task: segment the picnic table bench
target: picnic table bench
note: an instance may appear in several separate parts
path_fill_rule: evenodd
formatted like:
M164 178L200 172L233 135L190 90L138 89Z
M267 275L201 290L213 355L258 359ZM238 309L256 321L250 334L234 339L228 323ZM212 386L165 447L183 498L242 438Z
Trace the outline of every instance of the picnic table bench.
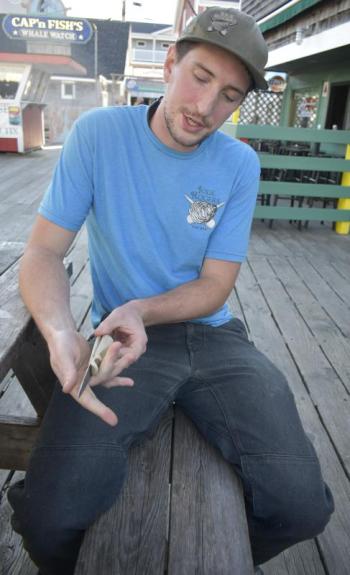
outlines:
M253 567L241 486L231 466L210 446L202 439L190 421L177 408L171 407L160 423L153 438L131 449L128 479L118 501L86 533L75 571L76 575L148 575L192 575L252 575ZM17 283L19 263L17 260L0 278L0 385L13 371L35 410L36 416L23 418L20 414L0 415L0 469L25 470L56 380L50 367L47 346L20 298ZM77 239L68 256L68 270L71 276L71 297L73 314L82 333L87 336L91 330L89 315L91 296L86 258L84 231Z

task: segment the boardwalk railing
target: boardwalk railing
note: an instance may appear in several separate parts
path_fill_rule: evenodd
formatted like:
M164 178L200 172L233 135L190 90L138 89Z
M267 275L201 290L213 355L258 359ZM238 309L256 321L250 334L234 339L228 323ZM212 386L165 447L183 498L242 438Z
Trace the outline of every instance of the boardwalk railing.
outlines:
M340 222L350 221L350 209L340 209L339 205L331 208L327 207L330 202L336 204L338 199L350 197L350 186L340 185L342 173L350 172L350 159L335 157L325 152L319 152L322 147L337 144L350 145L350 131L302 129L271 126L237 125L226 123L221 129L230 136L248 141L257 151L260 158L262 173L260 186L261 204L256 207L254 217L264 219L313 220ZM324 207L314 207L316 198L321 199ZM289 204L278 205L279 199L290 199Z

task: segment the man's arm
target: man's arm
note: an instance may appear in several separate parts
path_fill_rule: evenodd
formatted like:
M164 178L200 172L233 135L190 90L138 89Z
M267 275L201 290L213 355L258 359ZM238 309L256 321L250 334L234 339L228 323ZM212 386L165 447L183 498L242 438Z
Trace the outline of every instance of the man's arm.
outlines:
M211 259L205 259L199 279L185 284L158 296L142 300L136 300L135 305L139 309L145 325L168 323L174 323L193 319L211 314L218 310L226 301L233 288L239 272L240 263Z
M69 283L63 263L64 256L74 239L75 233L54 224L39 215L35 223L20 265L19 284L22 297L32 316L47 342L49 342L53 334L57 331L75 329L74 320L71 313L69 301Z
M182 285L163 294L145 299L133 300L124 305L117 308L100 324L96 331L96 335L102 335L125 328L129 321L137 322L146 326L155 324L176 323L193 319L211 314L223 305L233 288L240 269L240 263L207 258L204 262L199 279L195 280Z
M91 349L88 343L77 331L70 307L70 291L69 282L63 263L63 258L76 234L54 224L38 215L20 266L20 292L26 305L48 344L51 365L65 392L70 393L81 405L112 425L117 424L117 417L110 409L97 399L90 387L78 399L78 387L88 363ZM109 385L131 385L134 383L128 378L118 378L119 373L132 362L126 353L119 359L121 344L117 341L110 348L104 361L105 378ZM115 373L117 358L119 372ZM105 383L105 381L96 381L96 383Z

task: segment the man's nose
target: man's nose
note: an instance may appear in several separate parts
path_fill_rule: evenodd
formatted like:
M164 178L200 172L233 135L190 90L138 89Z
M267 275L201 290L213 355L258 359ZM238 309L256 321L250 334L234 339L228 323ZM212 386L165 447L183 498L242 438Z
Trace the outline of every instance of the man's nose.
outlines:
M201 117L205 117L210 115L213 111L216 105L217 101L217 95L216 91L208 89L202 93L198 99L197 104L197 109L198 113Z

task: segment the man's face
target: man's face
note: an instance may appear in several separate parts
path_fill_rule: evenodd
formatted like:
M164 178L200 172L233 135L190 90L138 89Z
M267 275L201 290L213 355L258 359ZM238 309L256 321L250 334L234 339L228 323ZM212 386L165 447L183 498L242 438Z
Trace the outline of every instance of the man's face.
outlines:
M250 78L245 68L239 60L226 51L218 47L205 44L199 44L193 48L177 63L176 58L175 47L170 48L164 67L164 77L167 84L167 91L152 120L151 127L154 132L163 143L178 151L191 151L212 132L219 128L222 124L241 104L250 86Z

